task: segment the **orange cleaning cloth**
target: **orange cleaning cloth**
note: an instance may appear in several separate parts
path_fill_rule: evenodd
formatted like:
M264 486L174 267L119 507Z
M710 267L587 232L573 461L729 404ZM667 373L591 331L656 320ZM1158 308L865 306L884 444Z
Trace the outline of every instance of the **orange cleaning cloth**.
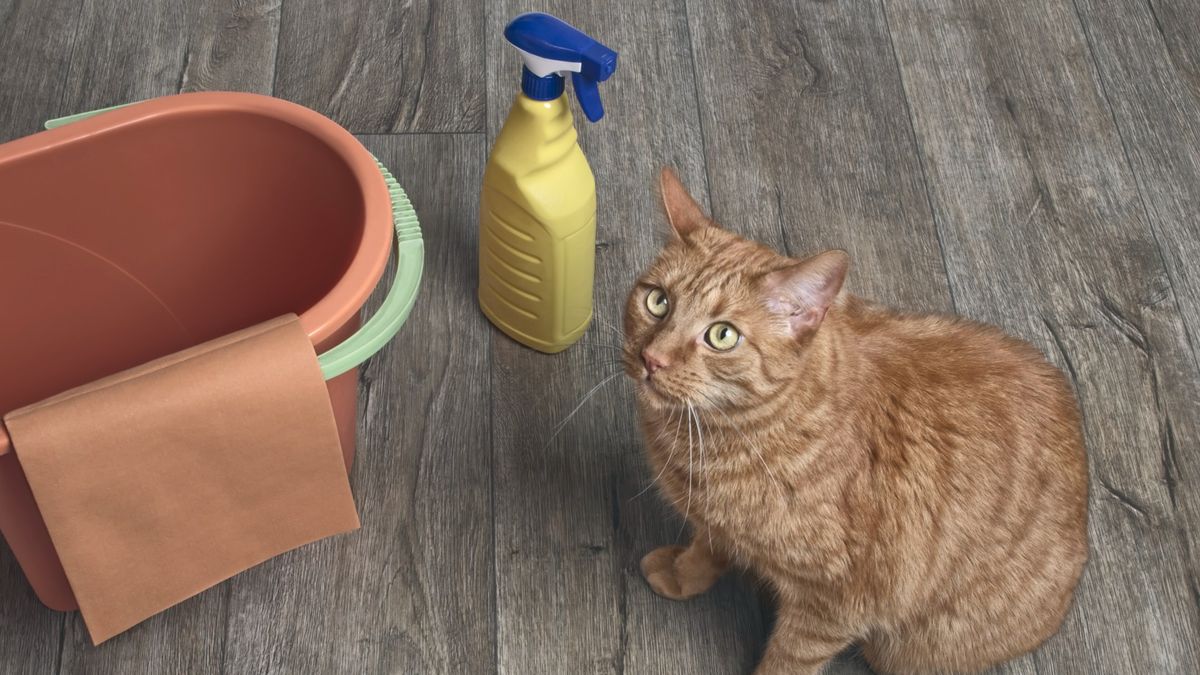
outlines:
M8 414L4 421L95 645L250 567L298 546L359 527L328 395L312 345L293 314L212 341L70 391Z

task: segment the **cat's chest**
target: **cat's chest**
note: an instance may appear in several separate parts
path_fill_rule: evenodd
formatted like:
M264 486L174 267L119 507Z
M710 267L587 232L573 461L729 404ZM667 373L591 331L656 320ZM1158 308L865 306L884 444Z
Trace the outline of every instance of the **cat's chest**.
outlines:
M756 439L740 434L707 433L701 450L698 437L676 439L673 450L671 438L650 447L652 463L663 495L692 524L704 527L705 535L718 539L737 559L777 582L798 576L819 577L844 573L850 565L844 537L846 520L837 500L831 499L828 490L805 489L796 479L795 466L777 461L777 455L764 455Z
M649 446L650 458L660 489L681 513L708 524L731 528L743 528L758 522L776 510L786 508L782 487L774 477L765 459L752 438L736 432L714 429L693 429L691 434L681 433L660 437Z

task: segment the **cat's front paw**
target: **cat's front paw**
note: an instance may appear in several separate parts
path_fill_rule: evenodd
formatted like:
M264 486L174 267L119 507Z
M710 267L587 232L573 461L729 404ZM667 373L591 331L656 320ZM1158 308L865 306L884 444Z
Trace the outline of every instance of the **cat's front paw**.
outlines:
M716 580L716 575L703 573L699 570L690 570L687 557L681 558L687 549L681 546L664 546L654 550L643 557L640 564L643 575L651 589L660 596L674 600L686 600L701 594L708 590Z
M684 600L691 596L683 594L681 585L675 565L677 559L686 549L681 546L665 546L656 549L645 555L642 559L640 564L643 575L648 584L658 595L675 600Z

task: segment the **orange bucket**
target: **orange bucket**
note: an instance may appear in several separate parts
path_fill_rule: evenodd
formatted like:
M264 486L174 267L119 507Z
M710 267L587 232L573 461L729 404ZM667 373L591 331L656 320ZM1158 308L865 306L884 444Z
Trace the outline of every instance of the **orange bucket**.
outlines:
M360 328L359 312L384 271L392 240L393 216L388 184L371 154L341 126L306 108L265 96L229 93L198 93L166 97L123 107L0 146L0 415L80 385L289 312L297 313L318 353L340 343ZM16 456L0 430L0 529L41 601L55 610L78 607ZM357 369L327 381L348 469L352 460L355 440Z

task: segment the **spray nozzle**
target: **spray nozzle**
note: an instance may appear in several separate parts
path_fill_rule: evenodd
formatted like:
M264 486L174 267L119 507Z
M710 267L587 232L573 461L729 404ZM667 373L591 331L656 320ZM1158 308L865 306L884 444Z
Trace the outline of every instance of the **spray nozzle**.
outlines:
M598 91L598 83L608 79L616 69L617 53L570 25L551 15L533 12L520 15L510 22L504 32L506 39L521 52L524 62L522 88L525 95L536 100L552 100L561 95L564 88L563 74L570 71L577 98L586 117L592 122L598 121L604 114Z

